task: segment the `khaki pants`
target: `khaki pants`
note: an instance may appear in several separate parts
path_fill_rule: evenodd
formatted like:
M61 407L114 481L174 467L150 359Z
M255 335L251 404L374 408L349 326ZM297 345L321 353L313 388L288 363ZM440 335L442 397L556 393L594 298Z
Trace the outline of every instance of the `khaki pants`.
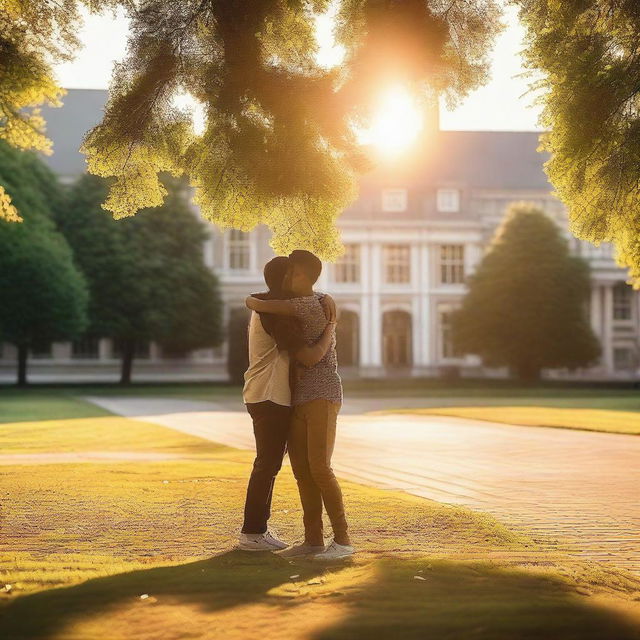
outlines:
M342 544L349 544L346 519L341 490L331 467L331 458L335 442L337 417L341 404L322 399L317 399L294 407L288 442L289 455L294 475L297 481L304 515L305 542L312 545L324 545L322 514L323 502L330 520L336 541Z

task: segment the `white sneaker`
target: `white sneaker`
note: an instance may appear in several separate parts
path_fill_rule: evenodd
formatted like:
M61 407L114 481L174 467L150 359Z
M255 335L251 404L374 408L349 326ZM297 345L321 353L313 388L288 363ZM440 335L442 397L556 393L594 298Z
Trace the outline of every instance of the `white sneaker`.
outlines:
M324 551L326 546L322 545L310 545L306 543L295 545L277 555L287 558L292 558L308 556L314 556Z
M284 542L272 534L272 532L268 530L264 535L264 536L268 543L269 543L278 550L287 549L290 545Z
M323 552L316 554L313 558L313 560L328 561L344 558L354 554L355 550L353 546L349 545L342 545L333 541Z
M288 545L275 537L268 531L261 534L250 534L242 533L239 535L238 546L239 549L247 551L277 551L288 547Z

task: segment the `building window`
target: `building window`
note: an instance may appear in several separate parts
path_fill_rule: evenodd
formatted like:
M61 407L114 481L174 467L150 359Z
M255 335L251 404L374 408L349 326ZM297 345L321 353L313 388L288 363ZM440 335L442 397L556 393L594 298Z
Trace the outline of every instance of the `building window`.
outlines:
M390 284L405 283L410 283L410 245L386 245L384 248L384 264L385 282Z
M139 340L135 342L134 349L134 359L150 359L150 342L145 340ZM122 348L123 344L121 340L115 339L112 344L112 358L121 358L123 354L123 350Z
M345 252L338 260L334 266L334 281L337 283L356 283L360 281L360 245L354 244L347 244L345 247Z
M162 346L160 352L162 359L175 360L182 360L189 359L193 353L189 350L185 349L181 349Z
M72 358L77 359L99 359L99 338L90 336L86 336L72 342Z
M440 333L441 359L447 359L458 358L462 355L459 350L454 347L453 339L452 324L451 319L456 307L446 304L438 306L438 313Z
M619 347L613 349L613 361L614 369L619 371L632 370L635 365L635 357L633 349L628 347Z
M460 209L460 191L457 189L438 189L437 194L437 210L440 212L458 212Z
M618 282L613 288L613 320L632 320L632 290L630 286L623 282Z
M50 343L44 344L38 345L31 349L30 356L35 359L52 359L52 344Z
M228 266L230 270L248 271L251 267L251 238L249 233L243 232L232 228L228 233L227 238L227 246Z
M614 256L613 245L605 242L601 243L597 246L587 241L578 241L580 247L580 255L588 259L597 260L612 260Z
M382 210L386 212L402 212L407 210L407 189L386 189L382 191Z
M440 248L440 284L460 284L464 282L464 245L442 245Z

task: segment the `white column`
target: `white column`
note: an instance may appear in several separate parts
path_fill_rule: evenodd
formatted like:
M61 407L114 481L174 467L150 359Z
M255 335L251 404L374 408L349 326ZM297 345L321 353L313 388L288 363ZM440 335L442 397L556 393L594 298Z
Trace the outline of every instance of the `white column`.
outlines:
M160 347L157 343L152 341L149 346L149 360L152 362L156 362L162 360L162 355Z
M382 269L382 248L380 244L376 243L371 245L370 254L370 333L370 365L374 367L382 367L382 325L380 297Z
M603 288L604 298L604 311L602 339L603 361L607 374L613 373L613 350L612 346L613 330L613 292L612 285L608 284Z
M431 362L432 355L431 350L432 327L430 309L431 311L430 300L431 281L430 258L431 256L429 244L425 244L420 249L421 256L420 265L420 284L419 289L420 311L420 331L422 336L420 358L419 362L423 366L428 366Z
M58 342L52 344L52 356L54 360L70 360L72 353L72 346L71 342Z
M600 292L600 286L597 284L593 284L591 291L590 310L590 322L592 329L598 338L601 338L602 334L602 306Z
M424 333L421 320L421 303L420 296L413 294L411 301L412 352L412 364L414 368L422 366L422 345L424 338Z
M329 263L323 261L322 266L322 270L318 280L314 288L318 291L325 293L331 293L328 291L329 277L329 271L331 268Z
M111 354L111 345L112 341L108 338L100 338L98 345L98 360L106 360L110 358Z
M421 314L420 292L422 287L421 248L420 244L415 243L411 245L411 309L412 345L411 361L413 367L420 367L422 363L422 355L423 329Z
M370 297L370 277L371 269L369 243L362 243L360 250L360 278L361 288L359 322L359 360L361 366L370 366L371 360L371 320Z
M370 319L369 296L363 295L360 299L359 328L359 365L363 367L370 366L371 361L370 346L371 339L370 334L371 324Z

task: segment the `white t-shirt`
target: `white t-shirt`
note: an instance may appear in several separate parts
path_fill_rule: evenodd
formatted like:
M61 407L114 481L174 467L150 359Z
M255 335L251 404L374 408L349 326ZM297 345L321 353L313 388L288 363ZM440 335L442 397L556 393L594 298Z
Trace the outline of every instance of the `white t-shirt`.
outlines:
M285 350L279 350L273 337L264 330L259 314L253 310L249 325L249 366L244 375L243 403L254 403L268 401L285 406L291 406L291 392L289 382L289 353Z

